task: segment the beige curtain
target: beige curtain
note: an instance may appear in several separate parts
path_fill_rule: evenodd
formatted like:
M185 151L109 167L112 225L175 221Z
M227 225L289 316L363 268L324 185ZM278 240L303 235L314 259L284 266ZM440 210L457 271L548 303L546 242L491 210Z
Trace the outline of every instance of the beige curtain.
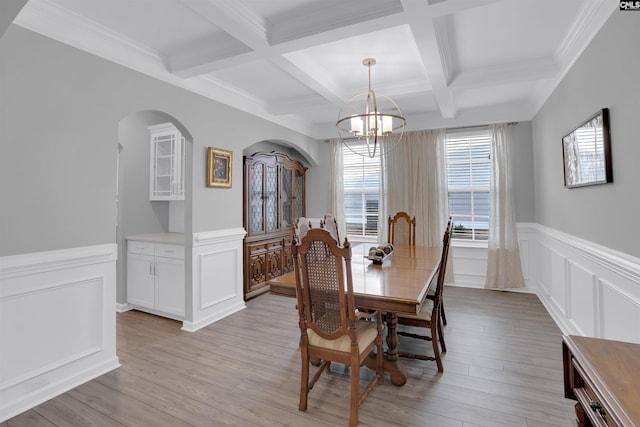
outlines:
M509 143L506 123L492 126L493 139L491 149L490 214L488 244L488 261L485 287L501 289L508 288L521 288L525 286L520 259L513 194L513 188L509 152Z
M387 218L399 211L404 211L416 219L416 244L420 246L427 245L438 245L442 243L442 237L448 218L448 211L445 150L445 130L426 130L405 133L401 142L385 152L382 158L384 182L383 194L385 211L384 216L383 240L387 242Z
M329 212L336 220L338 224L338 233L342 238L346 237L345 211L344 208L343 165L342 143L337 139L332 139L329 141L330 149L330 181L329 190L330 194L329 201Z

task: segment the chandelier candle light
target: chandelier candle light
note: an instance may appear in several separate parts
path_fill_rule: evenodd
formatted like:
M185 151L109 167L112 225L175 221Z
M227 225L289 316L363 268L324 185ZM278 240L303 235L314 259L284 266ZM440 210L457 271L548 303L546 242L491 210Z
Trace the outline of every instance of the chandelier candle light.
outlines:
M364 155L363 151L357 151L349 146L349 142L365 140L369 157L375 157L379 142L385 141L385 145L381 152L383 153L393 148L402 139L406 122L397 104L389 97L379 93L377 95L371 87L371 67L377 63L374 58L365 58L362 62L368 69L368 92L355 95L348 100L340 110L336 124L340 140L352 151L357 154ZM361 104L364 99L364 105Z

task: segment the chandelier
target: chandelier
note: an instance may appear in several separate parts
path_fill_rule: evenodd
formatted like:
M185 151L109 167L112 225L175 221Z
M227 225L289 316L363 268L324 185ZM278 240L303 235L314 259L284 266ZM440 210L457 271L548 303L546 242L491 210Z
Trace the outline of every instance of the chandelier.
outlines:
M365 58L362 62L364 66L368 67L368 92L355 95L348 100L340 110L336 124L340 141L356 154L365 155L364 150L356 150L349 145L355 142L366 142L366 153L370 158L374 158L379 147L384 142L382 153L389 152L401 139L405 130L406 121L396 103L390 98L380 93L376 94L371 87L371 67L377 63L374 58Z

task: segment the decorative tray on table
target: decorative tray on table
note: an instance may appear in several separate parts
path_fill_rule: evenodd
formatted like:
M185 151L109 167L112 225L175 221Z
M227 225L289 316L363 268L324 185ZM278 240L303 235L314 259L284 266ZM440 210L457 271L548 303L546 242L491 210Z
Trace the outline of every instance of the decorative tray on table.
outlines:
M370 248L368 255L365 256L365 258L371 260L375 264L381 264L387 259L393 255L393 245L389 243L387 244Z

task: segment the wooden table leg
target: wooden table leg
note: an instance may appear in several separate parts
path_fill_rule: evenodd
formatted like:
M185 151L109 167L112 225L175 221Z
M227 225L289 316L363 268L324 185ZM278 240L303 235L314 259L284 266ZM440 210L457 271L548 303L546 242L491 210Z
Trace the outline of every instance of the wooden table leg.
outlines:
M397 317L395 313L386 313L387 332L386 341L388 348L384 358L384 370L390 373L391 383L396 386L401 386L405 384L407 380L407 369L399 361L398 351L397 347L398 343L397 329ZM375 370L376 363L375 356L371 355L365 360L365 365L370 368Z

